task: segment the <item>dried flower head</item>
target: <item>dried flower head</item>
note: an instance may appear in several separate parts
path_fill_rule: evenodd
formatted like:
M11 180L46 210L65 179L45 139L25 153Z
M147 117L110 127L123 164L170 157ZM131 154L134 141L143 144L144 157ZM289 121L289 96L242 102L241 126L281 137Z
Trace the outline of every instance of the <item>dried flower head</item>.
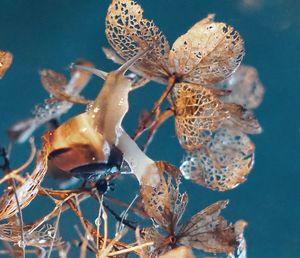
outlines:
M162 34L157 26L150 20L143 18L143 9L135 1L129 0L113 0L108 10L106 21L106 35L110 44L119 55L123 59L127 60L133 57L139 51L151 45L154 48L141 61L136 63L132 70L143 77L163 83L167 82L169 77L173 75L181 81L190 82L203 85L211 85L220 81L231 75L239 65L244 54L244 50L243 41L238 33L230 26L223 23L217 23L213 21L213 15L210 15L206 18L195 24L188 32L177 39L170 50L166 37Z
M141 185L141 192L144 204L144 208L147 213L162 230L153 227L144 229L142 237L145 241L154 240L154 246L147 249L148 254L151 258L163 254L177 246L181 245L202 250L206 252L233 254L240 244L243 239L243 230L246 225L245 221L238 221L233 225L228 223L220 214L221 210L226 207L228 201L219 201L196 214L187 222L181 226L178 226L178 223L184 213L187 202L187 193L179 193L179 183L177 173L173 174L175 177L175 185L172 184L172 176L169 174L164 174L161 169L161 179L160 184L155 187ZM167 166L166 163L161 163L160 167L166 170L174 172L174 167Z

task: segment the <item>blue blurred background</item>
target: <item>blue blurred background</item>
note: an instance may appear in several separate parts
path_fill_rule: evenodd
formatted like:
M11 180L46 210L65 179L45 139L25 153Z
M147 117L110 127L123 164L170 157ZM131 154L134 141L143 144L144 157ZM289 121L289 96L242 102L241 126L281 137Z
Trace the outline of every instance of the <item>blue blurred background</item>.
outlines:
M145 11L145 17L153 19L167 37L170 44L196 22L210 13L216 13L216 20L225 22L235 27L245 40L246 54L243 63L255 66L265 87L266 92L263 104L255 111L264 130L261 135L251 137L256 145L256 161L255 166L246 183L231 191L223 193L214 192L188 182L183 183L183 188L188 192L190 201L184 220L208 205L220 199L230 199L230 203L223 215L232 221L242 218L248 221L246 235L249 258L291 258L300 256L300 170L300 117L299 92L300 70L300 0L166 0L162 1L139 0ZM40 85L38 70L48 68L68 74L68 65L80 57L91 61L98 67L108 71L117 67L104 57L100 47L108 46L104 32L104 22L106 11L110 1L92 0L87 1L69 0L0 0L0 49L11 51L14 55L13 65L0 83L0 145L8 145L5 131L9 125L30 115L36 104L41 103L48 96ZM149 154L153 159L165 160L178 165L184 153L177 141L174 129L174 120L169 120L158 132L149 149ZM149 84L130 96L130 111L127 115L124 126L130 133L136 128L139 111L151 107L162 91L162 85ZM118 181L115 196L122 195L124 200L131 200L137 189L137 183L129 177ZM38 216L37 209L44 212L49 211L49 202L41 198L25 209L25 220L31 221ZM68 239L75 239L73 225L80 223L70 212L63 216L61 229ZM28 144L14 146L12 160L13 166L18 166L27 158L29 150ZM91 99L99 91L102 81L95 77L85 90L84 95ZM87 203L82 204L82 209L91 219L96 218L98 208L96 204L91 205ZM82 107L76 107L66 116L62 120L83 110ZM74 250L71 257L78 257L78 251ZM36 135L42 135L41 129ZM37 136L36 143L40 144ZM47 183L54 186L53 182Z

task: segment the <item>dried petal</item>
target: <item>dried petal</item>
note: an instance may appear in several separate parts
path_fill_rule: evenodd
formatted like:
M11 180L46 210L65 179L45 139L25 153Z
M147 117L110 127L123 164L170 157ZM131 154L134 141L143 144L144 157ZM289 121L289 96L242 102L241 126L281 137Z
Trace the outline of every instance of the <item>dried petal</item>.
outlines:
M168 60L169 46L166 38L159 30L152 21L143 18L143 8L135 2L131 0L113 0L111 5L109 6L106 18L106 36L110 44L121 58L128 60L134 57L140 51L149 47L154 48L144 56L142 60L138 61L133 67L133 71L146 78L166 82L162 78L167 77L167 69L166 69Z
M114 63L119 64L123 64L125 61L120 57L118 55L113 49L103 47L102 49L107 59L109 59L113 61Z
M2 51L0 49L0 79L2 79L6 72L8 70L11 65L13 60L13 56L10 52Z
M188 197L186 193L181 194L179 191L180 179L179 177L175 177L175 185L172 181L172 177L169 173L167 174L163 172L167 169L170 170L178 169L163 162L158 162L157 166L160 170L160 183L153 187L142 183L141 188L141 194L143 201L145 210L149 217L153 218L155 222L159 224L160 227L164 229L168 232L172 234L176 228L176 227L184 212L188 201Z
M213 190L217 189L220 191L225 191L234 188L246 180L246 177L253 167L254 161L254 145L246 135L240 132L222 128L217 131L212 139L202 148L193 152L189 152L184 159L180 168L184 177Z
M42 84L46 90L50 93L52 93L53 89L57 89L64 88L67 84L68 82L66 78L63 74L58 73L52 70L48 69L49 70L44 70L40 71L40 77Z
M229 119L225 120L224 119L223 127L232 128L232 129L241 131L248 134L258 134L262 132L262 129L258 121L252 111L248 110L237 104L231 103L223 103L224 107L224 109L228 111L230 115Z
M211 85L225 79L235 71L239 65L244 55L244 43L238 32L234 30L234 28L224 23L219 23L213 22L213 16L208 16L207 18L195 24L188 32L177 39L174 43L169 56L170 72L174 73L184 81L200 84L204 86Z
M49 150L50 148L48 135L45 135L43 138L44 143L35 168L31 175L27 177L25 182L17 184L16 189L16 194L18 197L19 204L21 209L25 208L36 196L39 190L40 185L47 171L47 165ZM7 188L4 192L0 199L0 220L9 218L15 215L18 211L18 206L16 201L15 194L13 188Z
M183 245L194 248L199 249L206 252L219 253L223 253L230 254L234 252L239 245L240 231L236 232L235 225L228 224L228 223L223 217L219 216L222 209L224 209L228 203L228 201L220 201L211 205L205 209L201 211L192 217L187 223L183 225L178 234L179 242Z
M144 228L142 231L140 239L139 239L141 243L146 243L152 241L155 243L151 246L145 247L142 251L144 255L148 258L155 258L159 256L157 255L163 254L170 250L171 248L168 241L166 241L165 237L158 232L155 228L151 227L152 228Z
M24 237L26 246L35 246L41 248L46 247L50 247L53 241L53 247L57 247L63 245L63 243L59 237L52 238L51 234L55 229L50 225L46 225L41 228L37 230L32 231L34 225L24 225L23 228ZM9 223L5 224L0 224L0 239L3 241L12 242L16 244L21 240L21 230L20 226L16 223Z
M264 92L264 87L261 82L258 76L257 70L253 67L244 65L241 65L235 73L224 82L217 86L226 89L233 91L229 96L223 98L224 101L239 104L248 109L252 109L258 107L261 103L263 98Z
M177 83L174 88L171 94L172 103L175 109L175 124L177 136L182 147L188 150L192 150L199 149L205 142L209 141L212 131L214 131L220 126L222 121L230 115L223 108L222 102L220 102L218 97L215 95L213 90L195 84L187 83Z
M65 76L54 71L49 69L47 70L43 70L40 72L41 80L42 84L47 91L52 94L56 99L61 100L65 100L72 103L79 104L88 104L89 102L82 97L78 95L81 91L86 85L89 81L91 77L91 74L85 71L81 70L72 70L72 76L69 82L66 80ZM82 60L75 62L76 65L83 65L89 67L93 67L92 63Z

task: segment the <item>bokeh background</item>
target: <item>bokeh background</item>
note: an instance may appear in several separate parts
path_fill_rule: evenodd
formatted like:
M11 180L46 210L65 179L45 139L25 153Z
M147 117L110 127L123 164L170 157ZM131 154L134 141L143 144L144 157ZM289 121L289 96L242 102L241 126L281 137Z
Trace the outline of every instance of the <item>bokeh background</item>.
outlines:
M254 168L246 183L231 191L223 193L214 192L185 181L182 187L188 192L190 201L184 220L208 205L220 199L230 199L230 203L223 215L232 221L242 218L248 221L246 235L249 258L292 258L300 256L300 165L300 107L299 103L300 61L300 0L170 0L139 0L145 11L145 16L154 20L167 37L171 43L195 23L210 13L216 13L216 20L225 22L235 27L245 40L246 54L243 63L256 67L266 91L263 103L255 112L264 130L261 135L251 137L256 145L256 160ZM11 51L14 55L14 61L11 68L0 82L0 145L6 146L8 142L5 132L9 125L30 115L36 104L41 103L47 96L40 83L38 71L43 68L50 68L68 75L68 65L80 57L91 61L98 67L108 71L117 67L104 57L100 47L108 46L104 32L104 22L106 11L110 1L98 0L81 1L75 0L0 0L0 49ZM153 159L164 160L179 165L184 153L177 141L174 129L174 120L169 120L158 132L149 149L149 154ZM127 115L124 127L132 133L137 123L139 112L150 107L162 91L162 86L151 83L130 95L130 111ZM120 196L127 201L133 198L137 190L137 184L132 178L126 177L117 181L114 196ZM31 221L43 212L49 211L49 201L41 198L24 210L26 221ZM61 230L68 240L76 238L72 225L80 223L70 212L62 215ZM12 165L17 166L27 158L29 150L28 144L13 146ZM101 80L94 78L83 93L91 99L99 90L102 84ZM87 203L82 204L82 210L91 218L96 218L99 206ZM83 111L83 107L76 107L67 115L62 117L62 121L74 114ZM39 146L42 130L38 130L36 140ZM74 249L69 257L78 257L78 249ZM56 187L49 177L45 185Z

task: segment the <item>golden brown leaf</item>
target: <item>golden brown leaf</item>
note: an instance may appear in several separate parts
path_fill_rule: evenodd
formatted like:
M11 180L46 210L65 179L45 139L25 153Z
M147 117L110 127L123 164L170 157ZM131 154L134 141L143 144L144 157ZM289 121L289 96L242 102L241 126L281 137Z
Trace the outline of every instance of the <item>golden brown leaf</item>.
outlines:
M214 135L210 142L209 142L200 149L192 152L189 152L184 159L180 168L184 177L213 190L217 189L220 191L225 191L234 188L246 180L246 177L253 167L254 161L254 145L246 135L240 132L227 129L221 127Z
M215 94L213 90L195 84L187 83L176 83L171 95L171 100L175 110L175 125L177 136L182 147L188 150L192 150L199 149L205 142L209 141L212 132L219 128L223 120L230 116L227 111L223 109L223 104Z
M182 226L177 236L179 239L179 243L186 246L202 250L202 251L214 253L220 253L233 254L240 244L244 229L247 223L243 221L237 221L234 225L230 224L222 217L220 215L221 210L225 208L228 202L229 201L219 201L209 206L195 215L186 223Z
M143 18L143 9L134 0L113 0L108 9L108 12L106 18L106 36L110 44L114 49L123 59L128 60L134 57L139 51L144 50L151 46L152 50L143 57L144 58L135 64L132 70L145 78L166 82L163 78L167 76L167 69L166 69L168 60L169 46L166 38L159 30L152 21Z
M6 72L8 70L11 65L13 60L13 56L10 52L2 51L0 49L0 79L2 79Z
M261 104L264 94L264 87L261 82L258 76L257 70L253 67L244 65L241 65L235 73L224 82L219 85L219 87L227 89L233 91L230 95L223 98L227 102L231 102L239 104L248 109L252 109L256 108Z
M244 43L238 32L234 30L234 28L222 22L213 22L213 16L211 15L197 23L185 34L179 37L174 43L170 52L169 58L170 72L178 75L185 81L200 84L204 86L213 84L225 79L235 71L239 65L244 55Z

